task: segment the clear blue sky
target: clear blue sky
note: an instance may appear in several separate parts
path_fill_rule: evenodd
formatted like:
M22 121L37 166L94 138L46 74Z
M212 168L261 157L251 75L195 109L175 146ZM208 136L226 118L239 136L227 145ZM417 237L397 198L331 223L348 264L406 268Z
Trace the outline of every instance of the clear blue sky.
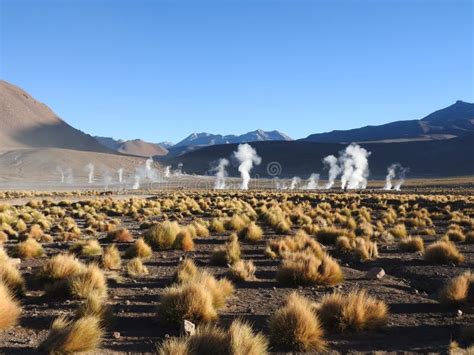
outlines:
M70 124L88 133L128 139L139 138L154 142L169 140L176 142L193 132L240 133L259 128L267 130L278 129L296 138L334 129L345 129L395 120L420 118L459 99L474 102L473 0L388 0L266 1L260 0L180 1L86 1L1 0L1 78L21 87L46 104Z

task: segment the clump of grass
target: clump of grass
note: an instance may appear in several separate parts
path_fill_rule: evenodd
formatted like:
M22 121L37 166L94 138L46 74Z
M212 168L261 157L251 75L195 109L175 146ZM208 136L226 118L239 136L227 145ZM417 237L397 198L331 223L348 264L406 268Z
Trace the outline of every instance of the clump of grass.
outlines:
M452 242L440 240L430 245L426 248L424 256L426 261L431 263L442 264L447 264L451 263L458 264L464 262L464 257Z
M137 257L132 259L127 263L127 274L130 276L140 276L147 275L148 273L148 269L143 264L140 258Z
M418 236L414 237L410 236L407 238L403 239L399 241L399 247L402 251L409 252L423 252L424 250L424 243L422 238Z
M100 346L104 334L104 330L101 325L101 320L95 316L85 316L74 321L61 317L54 320L47 338L40 344L39 349L40 351L48 353L61 353L94 352Z
M209 228L212 232L219 233L223 233L227 230L225 229L224 222L220 219L215 218L211 220Z
M240 232L240 231L246 227L247 223L242 217L236 214L237 215L233 215L226 223L225 226L227 230Z
M239 260L232 265L228 273L230 278L237 281L252 281L256 279L255 274L256 268L252 261Z
M261 240L263 236L263 232L261 228L254 221L240 231L240 236L246 240L246 241L253 242L257 242Z
M17 267L12 263L8 260L4 261L0 261L0 282L3 282L15 295L19 296L23 295L26 289L25 285L25 281Z
M97 317L101 320L101 324L104 324L110 321L112 317L112 313L110 307L106 305L106 300L97 293L93 292L85 299L79 307L76 312L76 317L81 318L87 316L92 316Z
M224 244L226 245L215 248L213 252L211 257L211 261L216 264L221 265L232 264L240 260L241 253L240 244L238 238L236 234L232 234L229 238L229 241Z
M206 289L204 285L194 282L190 282L180 285L172 286L165 289L161 297L161 301L159 307L159 315L168 321L177 323L185 319L195 322L208 322L217 319L217 311L213 305L212 294Z
M468 271L452 279L443 287L439 293L439 299L442 304L450 305L462 303L467 302L469 294L471 288L474 283L474 274ZM474 302L474 299L470 300Z
M347 230L344 230L333 227L324 227L326 228L321 228L315 232L317 239L320 243L327 244L334 244L336 241L338 237L350 234Z
M21 258L36 258L40 257L44 254L44 250L42 246L39 242L32 238L27 238L25 241L18 243L16 247L16 251L17 255Z
M82 256L86 256L90 257L94 256L98 256L102 255L103 251L103 250L99 242L95 239L90 239L86 241L81 241L71 246L71 251Z
M128 229L124 228L119 228L109 232L107 236L108 240L115 242L133 242L134 239L132 235Z
M47 261L42 267L39 273L39 277L43 280L47 282L52 282L69 278L79 275L85 271L85 265L79 261L76 257L70 254L57 254Z
M230 326L227 332L215 325L206 324L198 326L195 334L187 338L171 338L162 343L158 349L159 355L178 355L201 354L213 354L232 355L230 354L264 355L268 354L268 342L266 338L259 333L255 333L251 326L247 323L239 320L234 320Z
M193 260L191 259L184 259L180 264L177 269L175 274L174 279L176 282L181 283L190 281L194 279L198 273L198 269Z
M304 352L320 352L326 350L326 343L323 337L324 333L318 317L313 311L310 301L304 297L292 292L287 298L284 306L278 310L270 319L270 336L272 345L283 347L289 350Z
M396 238L402 239L407 237L408 235L405 224L401 223L396 225L389 230L389 233L395 237Z
M116 246L115 244L114 244L107 247L104 254L102 258L102 264L104 268L111 270L116 270L120 269L121 265L121 259L119 251Z
M135 241L135 243L128 248L125 253L125 257L129 258L133 258L138 257L145 260L150 258L153 254L152 249L144 240L143 238L140 238Z
M177 222L166 221L153 225L144 235L145 241L154 248L161 249L171 249L175 244L176 238L181 229Z
M11 291L5 283L0 278L0 331L7 329L17 324L21 314L21 307L19 303L15 299Z
M470 244L474 243L474 231L469 231L471 232L466 233L466 237L465 242Z
M181 249L184 251L190 251L194 250L194 243L193 239L192 234L189 228L185 227L187 228L182 228L180 232L178 233L176 238L175 245L176 247Z
M314 255L306 252L298 252L289 254L283 259L278 268L276 277L279 282L286 285L335 285L343 281L343 274L338 262L328 255L324 253L320 258Z
M319 257L323 255L323 250L320 244L315 240L306 234L303 230L299 230L294 236L287 236L282 238L270 240L267 244L265 251L266 255L274 259L278 257L284 257L286 254L296 252L303 251L311 253Z
M368 240L363 238L357 237L355 240L355 245L354 250L360 261L374 260L375 259L379 256L376 242L372 242Z
M92 264L87 265L84 271L78 275L70 279L69 288L72 295L78 298L84 299L88 297L91 293L96 292L99 297L105 298L107 295L107 283L106 278L104 274L98 265L92 263Z
M388 308L384 302L376 299L368 295L365 290L355 290L346 295L339 293L335 293L324 296L317 308L320 318L327 327L336 328L342 331L348 329L352 329L357 331L367 329L375 329L383 326L386 322L388 315Z
M463 242L467 239L461 228L457 225L451 225L446 232L445 236L448 240L456 242Z

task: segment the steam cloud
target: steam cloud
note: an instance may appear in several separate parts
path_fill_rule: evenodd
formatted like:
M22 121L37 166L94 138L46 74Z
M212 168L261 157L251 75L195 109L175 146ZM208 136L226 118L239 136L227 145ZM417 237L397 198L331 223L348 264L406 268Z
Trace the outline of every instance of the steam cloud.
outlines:
M229 161L224 158L220 158L218 166L213 170L216 171L216 179L214 184L214 188L217 189L224 189L226 186L225 179L227 175L226 170L227 165L228 167Z
M153 160L152 158L148 158L145 162L145 164L140 166L136 168L134 179L134 183L132 187L132 189L139 189L142 181L155 182L158 180L158 175L157 171L153 167Z
M339 153L339 158L337 158L333 155L329 155L322 160L325 166L329 171L328 183L324 186L327 189L331 188L334 184L335 180L340 173L341 175L341 189L363 189L367 187L367 179L369 175L369 169L368 158L371 154L367 150L354 143L352 143Z
M296 176L292 178L289 189L292 190L296 189L301 180L299 177Z
M343 151L339 158L340 163L343 170L341 178L341 189L364 189L367 185L367 179L369 174L368 163L368 159L370 152L356 144L352 143Z
M309 178L307 184L305 185L305 189L311 190L320 188L319 187L319 181L320 175L315 173L313 173Z
M404 183L406 174L409 170L409 168L406 168L402 166L402 165L398 163L394 163L387 168L387 172L386 181L384 188L386 190L392 190L399 191L403 183ZM397 180L394 186L392 182L394 178L395 179Z
M325 186L326 189L330 189L334 184L335 180L340 173L341 172L341 168L339 167L337 158L333 155L329 155L323 159L323 162L325 166L325 168L329 170L328 173L328 181Z
M261 162L261 158L257 154L256 150L249 145L250 144L239 144L237 151L234 151L234 157L238 160L240 164L238 168L241 175L242 180L241 189L246 190L248 189L248 185L250 180L250 172L254 164L258 166Z
M164 175L166 178L170 177L170 173L171 165L170 167L169 165L165 167Z
M94 173L94 165L91 163L87 164L85 167L86 171L87 169L88 175L88 182L90 185L93 181Z
M118 182L121 184L123 181L123 168L119 168L117 172L118 174Z

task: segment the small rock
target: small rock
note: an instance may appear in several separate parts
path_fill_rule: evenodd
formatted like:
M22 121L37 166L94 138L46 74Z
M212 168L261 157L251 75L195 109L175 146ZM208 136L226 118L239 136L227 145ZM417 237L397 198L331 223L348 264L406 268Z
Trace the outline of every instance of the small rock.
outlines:
M385 275L385 273L384 269L379 267L377 267L370 269L366 274L366 278L374 280L378 280L382 279Z
M126 300L125 303L127 306L131 304L132 303L128 300Z
M415 294L419 294L419 291L416 289L414 290Z
M147 291L148 289L148 287L143 287L142 289L143 291Z
M179 256L179 260L180 262L184 260L185 259L181 256L180 258Z
M461 310L457 310L456 315L456 316L460 318L461 317L463 316L463 312Z
M120 332L113 332L113 336L115 339L119 339L121 336Z
M187 320L184 320L182 324L182 327L181 332L186 336L191 336L195 334L195 324Z

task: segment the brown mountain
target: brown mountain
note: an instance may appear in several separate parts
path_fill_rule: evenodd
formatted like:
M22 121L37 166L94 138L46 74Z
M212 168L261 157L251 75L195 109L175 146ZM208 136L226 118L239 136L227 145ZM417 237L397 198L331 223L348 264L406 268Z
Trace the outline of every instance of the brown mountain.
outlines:
M86 151L90 151L107 153L111 151L98 143L94 138L69 125L60 118L46 105L36 100L30 95L20 88L5 81L0 81L0 151L25 148L51 148L49 147Z
M112 138L106 137L95 136L94 138L102 145L108 148L121 153L126 154L145 157L156 156L154 155L161 156L168 154L168 150L159 144L146 142L140 139L130 140L125 141L123 140L116 140Z

